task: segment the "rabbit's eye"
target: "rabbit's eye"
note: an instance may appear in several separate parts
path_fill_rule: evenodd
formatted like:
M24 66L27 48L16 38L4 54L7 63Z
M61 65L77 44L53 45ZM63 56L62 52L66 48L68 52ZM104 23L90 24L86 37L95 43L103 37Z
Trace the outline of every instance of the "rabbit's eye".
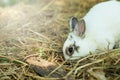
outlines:
M72 53L73 52L73 48L71 46L69 49L69 53Z
M74 48L73 47L69 47L70 48L67 48L66 52L69 56L73 56L72 55L74 52Z

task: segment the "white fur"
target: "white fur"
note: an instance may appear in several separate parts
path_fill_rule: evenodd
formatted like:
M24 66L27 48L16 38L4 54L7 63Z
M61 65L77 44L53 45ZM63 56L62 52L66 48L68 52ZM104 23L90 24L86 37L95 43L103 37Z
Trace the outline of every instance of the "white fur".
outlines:
M108 46L108 42L109 44L110 42L109 49L112 49L115 44L115 42L119 41L120 39L120 2L116 1L106 1L108 2L103 2L96 5L92 8L90 10L83 18L85 21L86 25L85 38L83 39L80 37L76 35L72 32L70 32L68 37L64 44L63 49L63 51L65 59L79 59L77 58L81 57L85 56L89 54L89 52L93 52L97 51L97 49L101 50L105 50ZM80 46L79 51L79 53L75 51L73 55L71 57L66 54L65 51L66 47L68 47L72 44L74 44L72 43L76 42L75 44L79 46ZM73 38L71 39L70 40L70 36L71 34Z

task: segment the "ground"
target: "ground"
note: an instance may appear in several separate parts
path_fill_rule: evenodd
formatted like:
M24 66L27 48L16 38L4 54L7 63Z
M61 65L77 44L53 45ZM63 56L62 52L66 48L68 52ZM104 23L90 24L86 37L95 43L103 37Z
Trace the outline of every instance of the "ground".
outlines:
M69 32L69 19L73 16L77 16L75 17L81 18L87 13L92 6L98 3L105 1L106 0L36 0L33 2L29 2L25 1L6 6L5 5L0 7L0 79L7 80L34 80L32 79L39 80L59 80L63 79L70 80L89 80L120 80L120 58L119 60L120 54L120 49L111 50L107 50L104 52L102 52L106 54L100 54L96 55L92 54L79 60L75 61L65 61L62 54L62 47L65 40Z

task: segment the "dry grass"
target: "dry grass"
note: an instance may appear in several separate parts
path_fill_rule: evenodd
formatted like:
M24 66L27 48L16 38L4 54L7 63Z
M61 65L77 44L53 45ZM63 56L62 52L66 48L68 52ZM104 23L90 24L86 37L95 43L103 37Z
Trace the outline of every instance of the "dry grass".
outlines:
M112 50L106 50L104 53L106 54L100 54L94 55L96 54L89 55L79 60L75 61L64 61L63 57L62 56L62 46L69 32L68 22L71 16L76 16L79 18L83 17L93 5L100 2L106 0L41 0L36 2L38 3L31 4L27 3L20 3L14 6L10 7L0 8L0 79L11 80L34 80L32 79L39 80L58 80L65 79L72 80L76 79L83 80L102 80L106 76L107 80L120 80L120 58L119 60L120 54L120 49ZM30 68L29 64L24 61L25 57L31 55L38 54L39 54L41 58L42 58L50 62L56 63L59 66L49 74L49 76L54 73L60 68L61 68L68 73L62 77L64 78L51 78L43 76L39 76Z

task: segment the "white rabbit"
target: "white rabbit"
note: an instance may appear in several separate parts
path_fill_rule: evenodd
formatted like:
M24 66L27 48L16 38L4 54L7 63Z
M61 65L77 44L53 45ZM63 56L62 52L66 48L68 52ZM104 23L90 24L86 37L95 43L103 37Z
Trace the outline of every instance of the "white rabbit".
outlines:
M81 57L85 56L89 54L89 52L96 52L98 50L102 50L102 51L108 48L108 44L109 45L109 49L113 49L116 44L116 42L120 41L120 2L116 1L106 1L108 2L103 2L98 4L92 8L90 10L87 14L87 15L82 18L82 19L78 21L76 17L71 18L70 23L70 32L67 39L64 44L63 48L63 52L65 59L70 59L72 60L77 59Z

